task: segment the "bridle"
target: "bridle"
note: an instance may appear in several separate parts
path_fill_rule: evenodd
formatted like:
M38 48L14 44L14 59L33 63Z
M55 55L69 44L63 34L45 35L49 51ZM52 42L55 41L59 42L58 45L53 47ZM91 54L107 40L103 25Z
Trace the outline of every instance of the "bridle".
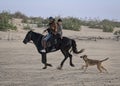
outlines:
M28 37L30 37L27 39L31 40L31 35L32 37L31 33L33 32L30 32ZM29 41L28 43L34 43L30 41Z

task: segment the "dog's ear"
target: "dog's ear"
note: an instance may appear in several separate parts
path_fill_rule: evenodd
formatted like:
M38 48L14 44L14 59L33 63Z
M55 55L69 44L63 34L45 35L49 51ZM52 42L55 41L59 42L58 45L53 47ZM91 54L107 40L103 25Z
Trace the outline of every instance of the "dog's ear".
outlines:
M87 55L84 55L84 57L87 57Z
M80 56L80 58L83 58L83 56Z

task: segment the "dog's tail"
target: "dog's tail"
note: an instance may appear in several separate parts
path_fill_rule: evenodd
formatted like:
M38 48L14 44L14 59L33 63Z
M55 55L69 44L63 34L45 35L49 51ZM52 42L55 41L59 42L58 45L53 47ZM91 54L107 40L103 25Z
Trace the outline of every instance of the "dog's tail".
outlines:
M72 40L72 50L70 51L72 51L76 54L78 54L84 52L84 49L82 49L79 51L77 50L77 46L75 40Z
M100 61L101 62L108 60L110 58L107 58Z

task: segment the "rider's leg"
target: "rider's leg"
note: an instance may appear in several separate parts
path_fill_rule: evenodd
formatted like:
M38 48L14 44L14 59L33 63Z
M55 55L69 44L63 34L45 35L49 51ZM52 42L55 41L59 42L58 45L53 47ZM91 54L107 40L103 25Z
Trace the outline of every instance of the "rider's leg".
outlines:
M43 47L45 50L46 46L46 40L43 40Z
M48 40L51 36L51 34L48 34L43 40L43 47L44 49L40 51L42 52L46 52L46 50L44 50L48 47L46 45Z
M43 40L42 44L43 46L43 50L42 48L41 52L46 52L45 47L46 49L46 40Z

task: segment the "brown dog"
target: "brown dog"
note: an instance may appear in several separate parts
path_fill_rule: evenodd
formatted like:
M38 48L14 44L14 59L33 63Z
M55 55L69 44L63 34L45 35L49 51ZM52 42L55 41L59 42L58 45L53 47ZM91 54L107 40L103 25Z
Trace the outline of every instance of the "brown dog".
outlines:
M86 71L88 66L98 65L97 66L97 67L101 74L102 70L102 69L106 71L107 73L107 69L106 69L102 66L102 62L108 60L110 58L107 58L103 60L95 60L89 59L88 60L87 55L82 55L84 56L80 56L81 59L82 57L85 62L85 65L82 66L82 69L84 69L84 67L86 67L84 71L85 73Z

